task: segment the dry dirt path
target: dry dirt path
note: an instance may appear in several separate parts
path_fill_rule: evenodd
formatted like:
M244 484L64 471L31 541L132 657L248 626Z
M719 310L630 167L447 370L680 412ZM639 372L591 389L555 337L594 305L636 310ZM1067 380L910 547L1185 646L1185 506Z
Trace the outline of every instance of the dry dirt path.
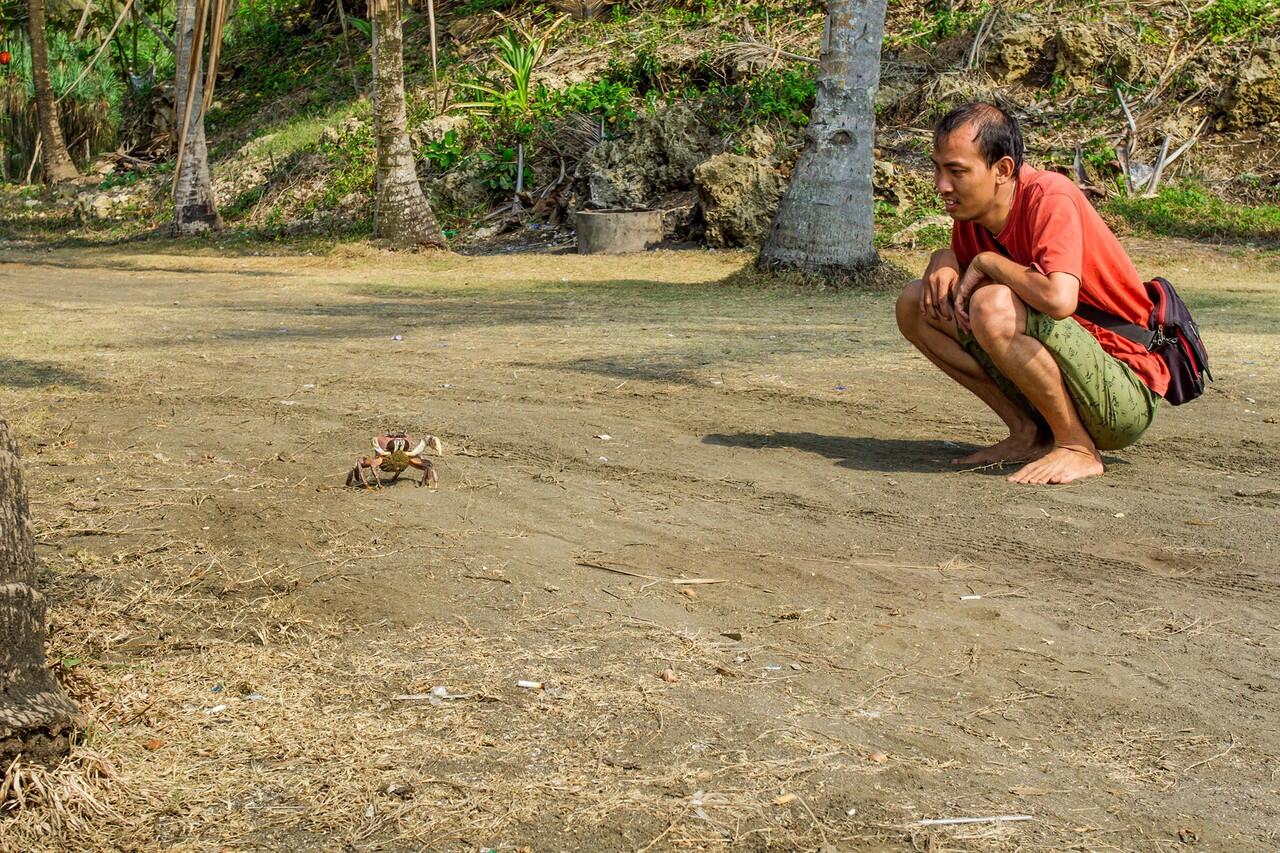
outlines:
M7 252L0 267L0 412L14 424L26 456L59 658L93 724L83 762L108 761L117 781L96 783L112 815L25 813L0 824L0 847L218 850L616 849L1147 850L1181 847L1236 851L1280 848L1280 567L1280 424L1280 292L1268 258L1165 244L1140 248L1140 269L1169 275L1199 311L1220 381L1194 406L1165 410L1142 444L1111 456L1106 478L1054 489L1011 487L997 471L949 471L956 449L995 439L995 422L896 339L889 295L748 291L717 283L747 260L741 255L686 253L603 260L568 256L393 258L351 248L327 257L221 257L124 250ZM396 427L439 435L446 444L438 492L401 483L370 492L340 488L347 469L375 434ZM1027 813L1032 821L931 828L921 819ZM463 698L426 698L437 685Z

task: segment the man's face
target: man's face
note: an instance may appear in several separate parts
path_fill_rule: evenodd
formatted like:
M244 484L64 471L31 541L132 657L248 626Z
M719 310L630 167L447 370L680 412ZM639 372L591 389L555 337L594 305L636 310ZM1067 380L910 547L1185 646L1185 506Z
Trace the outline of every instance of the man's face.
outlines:
M979 150L975 129L966 124L958 128L940 141L931 154L934 164L934 183L943 201L946 212L955 220L968 221L979 219L995 204L998 188L1007 181L1012 172L1012 159L1004 158L989 166Z

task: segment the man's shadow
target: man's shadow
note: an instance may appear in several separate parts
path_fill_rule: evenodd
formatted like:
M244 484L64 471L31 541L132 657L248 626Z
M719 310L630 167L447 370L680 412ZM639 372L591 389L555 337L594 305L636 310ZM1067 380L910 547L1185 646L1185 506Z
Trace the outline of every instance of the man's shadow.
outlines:
M979 449L977 445L957 444L952 442L824 435L807 432L777 432L767 433L708 434L702 442L712 445L757 449L774 448L791 448L820 455L834 460L842 467L859 470L887 472L938 472L956 470L950 463L951 459Z
M702 439L705 444L753 449L790 448L818 454L834 460L842 467L863 471L937 473L951 471L969 471L1004 477L1021 467L1022 463L968 467L951 465L951 459L980 450L980 445L939 440L916 440L824 435L806 432L776 432L766 433L709 434ZM1129 464L1126 460L1104 455L1104 461L1108 466Z

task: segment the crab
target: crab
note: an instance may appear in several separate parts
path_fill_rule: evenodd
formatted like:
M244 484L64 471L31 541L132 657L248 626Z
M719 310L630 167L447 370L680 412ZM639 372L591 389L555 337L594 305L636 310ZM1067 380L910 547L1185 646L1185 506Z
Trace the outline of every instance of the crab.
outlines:
M347 476L346 485L381 486L382 482L378 475L378 470L395 474L390 482L394 483L406 469L412 467L424 472L417 486L430 485L434 487L439 483L433 462L423 455L429 447L437 455L443 455L442 443L437 437L429 435L414 444L414 440L407 433L397 432L378 436L372 440L376 456L360 458ZM372 483L368 480L371 472Z

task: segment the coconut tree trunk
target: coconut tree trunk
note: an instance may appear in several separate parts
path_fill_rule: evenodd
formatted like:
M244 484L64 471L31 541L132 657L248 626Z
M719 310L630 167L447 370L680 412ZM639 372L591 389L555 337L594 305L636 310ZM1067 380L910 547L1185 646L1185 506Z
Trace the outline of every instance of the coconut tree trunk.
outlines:
M223 225L211 186L202 105L204 91L204 34L209 30L208 21L199 21L199 11L212 4L197 4L196 0L177 0L175 74L175 132L181 148L178 177L173 189L174 207L173 235L178 237L195 235L210 230L219 230ZM181 130L185 124L185 139ZM187 103L192 106L188 115Z
M45 603L35 586L34 540L17 446L6 421L0 418L0 775L19 752L29 761L50 762L66 752L78 722L76 708L45 665Z
M52 183L58 183L79 177L79 173L68 152L58 118L58 113L50 78L48 52L45 34L44 0L29 0L28 7L29 15L28 24L32 72L42 145L44 169L46 180Z
M403 39L400 3L395 0L370 0L373 67L373 109L375 124L377 156L375 216L375 235L413 246L446 247L446 240L418 180L415 163L408 135L403 70Z
M761 251L757 265L763 269L791 269L844 278L862 276L880 262L873 245L873 206L872 183L875 120L873 100L879 81L881 44L883 38L886 0L829 0L822 46L816 100L806 135L807 141Z

